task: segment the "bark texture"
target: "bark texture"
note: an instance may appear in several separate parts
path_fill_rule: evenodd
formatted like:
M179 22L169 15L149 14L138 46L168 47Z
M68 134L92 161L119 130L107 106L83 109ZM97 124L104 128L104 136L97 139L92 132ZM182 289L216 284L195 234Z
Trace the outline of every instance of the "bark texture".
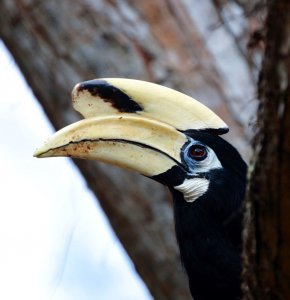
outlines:
M255 111L254 79L257 73L259 51L248 52L246 45L250 32L256 30L258 21L251 17L245 18L245 1L241 5L231 1L145 0L141 1L123 0L76 1L14 0L0 0L0 36L10 50L36 96L56 129L76 121L79 117L72 109L70 101L70 91L77 82L99 77L126 77L152 81L175 88L200 100L220 115L232 127L228 138L246 157L249 153L248 140L250 134L248 123ZM187 281L181 269L173 226L173 217L170 197L164 188L153 182L130 173L96 163L83 161L75 161L93 191L97 196L114 229L133 261L139 273L156 299L189 299Z
M266 25L266 47L259 84L259 92L260 104L258 116L258 130L256 136L253 166L246 205L245 243L244 256L245 267L244 278L245 299L290 299L290 185L289 181L290 169L290 41L290 2L286 0L270 1L268 3L268 15Z

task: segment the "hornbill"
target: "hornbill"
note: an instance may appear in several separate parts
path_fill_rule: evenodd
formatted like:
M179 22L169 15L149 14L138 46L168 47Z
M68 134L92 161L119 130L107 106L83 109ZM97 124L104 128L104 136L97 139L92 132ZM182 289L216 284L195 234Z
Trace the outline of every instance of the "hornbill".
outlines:
M92 80L77 84L72 91L72 100L74 108L83 115L85 119L70 125L55 133L41 148L37 149L34 155L40 157L67 156L77 158L98 160L138 172L168 186L173 196L176 233L181 259L188 276L191 294L195 300L216 299L241 299L241 258L241 204L244 198L247 166L236 149L218 135L228 132L228 126L214 113L195 99L169 88L139 80L110 78Z

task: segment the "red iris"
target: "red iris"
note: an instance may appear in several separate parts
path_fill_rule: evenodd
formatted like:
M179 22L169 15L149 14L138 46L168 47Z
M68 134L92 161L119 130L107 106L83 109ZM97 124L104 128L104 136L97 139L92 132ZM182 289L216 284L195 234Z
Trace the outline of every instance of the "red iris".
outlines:
M207 152L205 147L200 145L194 145L190 147L189 152L190 157L196 160L200 161L204 159L207 155Z

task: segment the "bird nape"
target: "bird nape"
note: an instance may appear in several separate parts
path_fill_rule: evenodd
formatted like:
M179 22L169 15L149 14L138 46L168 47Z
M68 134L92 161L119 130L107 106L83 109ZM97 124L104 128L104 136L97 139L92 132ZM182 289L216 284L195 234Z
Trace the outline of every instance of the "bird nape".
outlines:
M98 160L138 172L168 186L173 196L176 234L180 250L181 259L188 276L191 294L195 300L221 299L226 300L241 299L241 227L242 219L241 206L245 192L247 166L235 148L219 136L229 131L227 125L214 113L199 102L190 97L171 89L151 83L136 80L111 78L91 80L76 85L72 93L73 107L83 115L85 119L70 125L57 132L40 148L33 154L37 157L67 156L77 158Z

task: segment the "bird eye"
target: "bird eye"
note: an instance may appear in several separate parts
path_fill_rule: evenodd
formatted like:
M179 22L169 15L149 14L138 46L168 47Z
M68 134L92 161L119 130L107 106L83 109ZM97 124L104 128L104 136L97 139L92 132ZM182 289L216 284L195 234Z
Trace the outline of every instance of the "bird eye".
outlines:
M207 156L207 151L205 147L201 145L194 145L190 147L188 153L190 157L198 161L204 160Z

